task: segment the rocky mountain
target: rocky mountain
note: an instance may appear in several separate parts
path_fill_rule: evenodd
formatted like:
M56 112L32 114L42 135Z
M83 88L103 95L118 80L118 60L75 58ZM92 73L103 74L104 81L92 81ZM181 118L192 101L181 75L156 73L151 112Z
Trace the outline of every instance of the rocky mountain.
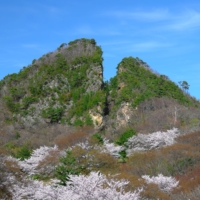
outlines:
M33 60L32 64L27 67L25 67L17 74L12 74L5 77L0 84L0 104L2 112L1 115L1 127L4 127L2 131L8 135L12 134L13 130L26 133L44 129L55 127L55 124L63 124L63 130L65 125L71 129L75 126L93 125L96 127L101 127L103 122L102 118L104 105L106 96L104 91L102 90L103 86L102 50L98 45L97 47L95 40L82 39L78 39L67 44L63 44L55 51L42 56L39 60Z
M199 197L199 171L200 155L199 151L200 109L200 103L195 98L190 96L187 90L180 87L171 81L167 76L156 73L150 66L139 58L126 57L117 65L117 75L104 83L103 78L103 52L94 39L78 39L72 42L61 44L59 48L52 52L46 54L37 60L33 60L31 65L23 68L19 73L7 75L0 83L0 199L21 199L25 198L36 199L64 199L69 197L73 199L81 199L84 194L87 200L94 196L92 192L87 193L88 188L93 187L97 199L106 194L108 199L113 199L117 196L121 199L187 199ZM66 184L69 180L73 182L73 186ZM59 185L52 179L60 180ZM77 193L79 187L84 188Z
M78 39L72 42L61 44L59 48L53 52L47 53L37 60L33 60L31 65L25 67L17 74L7 75L0 83L0 106L2 111L0 115L2 131L1 137L1 141L8 137L7 142L15 138L14 132L18 132L27 137L28 135L39 130L43 132L55 132L54 127L59 126L61 130L58 132L70 131L77 127L92 126L95 130L106 133L110 138L115 137L128 127L134 128L141 132L150 131L165 130L176 126L180 128L188 124L193 125L193 121L197 122L192 128L198 129L200 117L199 110L199 102L181 89L166 76L155 73L145 62L138 58L128 57L123 59L117 67L117 75L108 82L103 82L102 48L96 45L95 39ZM54 137L58 134L54 133Z

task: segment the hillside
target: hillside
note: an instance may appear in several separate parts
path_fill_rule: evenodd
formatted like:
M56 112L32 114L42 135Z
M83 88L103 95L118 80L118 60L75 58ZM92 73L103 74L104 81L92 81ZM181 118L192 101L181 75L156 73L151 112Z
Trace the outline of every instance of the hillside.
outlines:
M103 81L103 52L94 39L78 39L67 44L63 43L54 51L46 54L37 60L33 60L31 65L23 68L19 73L8 75L0 82L0 136L1 168L0 179L0 199L21 199L25 198L34 199L63 199L70 195L71 199L82 199L81 195L85 195L85 199L90 199L94 194L86 193L87 189L95 185L95 199L112 199L116 196L120 199L187 199L193 196L200 198L198 170L200 165L199 142L200 120L200 103L166 76L154 72L149 65L140 59L131 57L123 58L117 67L117 75L106 82ZM50 179L56 179L60 184L54 187L55 182ZM73 181L74 187L67 184L69 180ZM79 187L85 188L77 194ZM129 181L124 183L122 178ZM45 191L49 192L48 196Z
M120 62L117 67L117 75L111 79L107 86L107 103L109 112L109 116L107 118L107 124L108 132L118 133L121 128L131 127L136 129L140 132L150 132L170 129L175 126L181 129L188 129L187 125L190 125L191 131L196 130L191 121L196 121L199 127L199 103L196 99L191 97L188 93L179 88L178 85L171 81L167 76L154 73L150 66L140 59L139 58L127 57Z
M5 103L8 110L14 115L8 120L16 120L26 126L32 126L37 123L43 124L47 122L51 123L58 122L73 124L81 123L85 124L90 123L85 121L88 113L85 113L86 110L92 109L99 103L100 107L104 100L105 96L101 93L103 73L102 68L102 52L101 48L97 46L94 40L81 39L69 43L68 45L63 44L54 52L49 53L43 56L38 60L33 60L32 65L25 67L17 74L8 75L1 82L1 98ZM79 117L84 116L82 123Z

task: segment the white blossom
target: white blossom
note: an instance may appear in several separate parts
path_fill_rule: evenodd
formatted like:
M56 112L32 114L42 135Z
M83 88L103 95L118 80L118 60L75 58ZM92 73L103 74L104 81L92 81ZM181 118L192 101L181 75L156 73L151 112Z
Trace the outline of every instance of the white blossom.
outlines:
M22 161L18 161L18 163L22 170L26 172L30 175L34 174L35 173L37 172L35 171L39 163L47 157L50 153L54 151L58 151L58 147L56 146L52 147L48 147L44 146L42 147L41 147L33 151L30 158L26 159Z
M175 143L175 138L179 136L180 133L179 132L177 128L173 128L172 130L169 130L165 132L160 132L160 131L149 134L139 134L130 138L129 139L127 143L126 141L126 146L127 144L129 151L128 149L129 154L133 151L141 151L155 149L171 145Z
M91 172L89 176L82 175L78 176L72 175L70 176L71 182L65 186L58 185L56 186L52 184L50 185L46 184L46 185L39 181L33 181L29 182L29 184L22 187L15 187L15 191L13 195L13 199L20 200L24 198L28 198L30 200L34 199L39 200L61 200L65 199L74 200L128 200L138 200L140 193L143 189L139 189L133 192L124 192L124 188L129 182L124 180L120 180L107 179L106 176L97 172Z
M179 183L175 178L171 177L164 176L161 174L157 175L159 176L153 176L151 177L147 175L143 175L142 178L146 180L145 181L149 184L152 183L157 184L160 189L166 192L170 192L173 188L177 187L177 186Z
M116 157L119 157L120 155L118 153L123 150L124 150L124 147L117 145L116 145L113 143L109 143L109 140L105 139L104 140L104 147L106 148L104 148L106 152L107 152Z

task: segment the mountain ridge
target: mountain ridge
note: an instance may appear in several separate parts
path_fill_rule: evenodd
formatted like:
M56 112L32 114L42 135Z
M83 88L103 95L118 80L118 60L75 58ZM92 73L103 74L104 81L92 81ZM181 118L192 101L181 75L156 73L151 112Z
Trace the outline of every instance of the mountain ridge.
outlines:
M165 130L176 126L181 127L192 120L196 120L198 125L200 119L198 113L199 102L195 99L191 97L168 78L167 76L154 73L147 63L138 58L128 57L124 58L117 66L117 75L106 82L103 81L103 52L100 46L97 45L95 40L82 38L66 43L61 44L54 52L47 53L37 60L33 60L31 65L25 67L17 74L12 74L5 77L0 83L0 101L2 109L1 119L2 127L9 127L13 130L29 132L52 127L59 123L65 130L75 129L72 127L79 127L90 126L94 128L94 131L99 131L108 135L108 137L115 137L128 127L135 128L139 131L152 131ZM177 119L169 114L164 116L163 111L169 109L178 116L182 109L182 116L188 106L194 110L196 115L187 119L187 117L177 117ZM166 123L156 127L153 127L148 130L144 128L156 122L150 122L151 116L160 111L160 118L165 118ZM153 102L157 102L160 106L156 106ZM176 113L179 108L178 114Z

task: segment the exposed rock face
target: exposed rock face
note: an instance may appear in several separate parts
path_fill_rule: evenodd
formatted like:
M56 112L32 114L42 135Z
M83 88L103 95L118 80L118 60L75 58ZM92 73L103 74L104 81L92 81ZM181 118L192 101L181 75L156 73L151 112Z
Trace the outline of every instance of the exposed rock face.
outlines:
M101 89L102 88L103 80L102 82L103 78L103 73L102 66L100 65L98 66L93 66L91 71L91 69L87 71L87 77L89 81L88 86L86 92L95 92Z
M89 113L92 119L94 125L96 129L100 129L103 125L103 115L99 113L93 111L89 111Z
M131 107L129 103L122 103L122 104L119 109L118 109L116 118L117 122L117 123L121 128L121 126L126 127L128 124L130 122L133 109Z

